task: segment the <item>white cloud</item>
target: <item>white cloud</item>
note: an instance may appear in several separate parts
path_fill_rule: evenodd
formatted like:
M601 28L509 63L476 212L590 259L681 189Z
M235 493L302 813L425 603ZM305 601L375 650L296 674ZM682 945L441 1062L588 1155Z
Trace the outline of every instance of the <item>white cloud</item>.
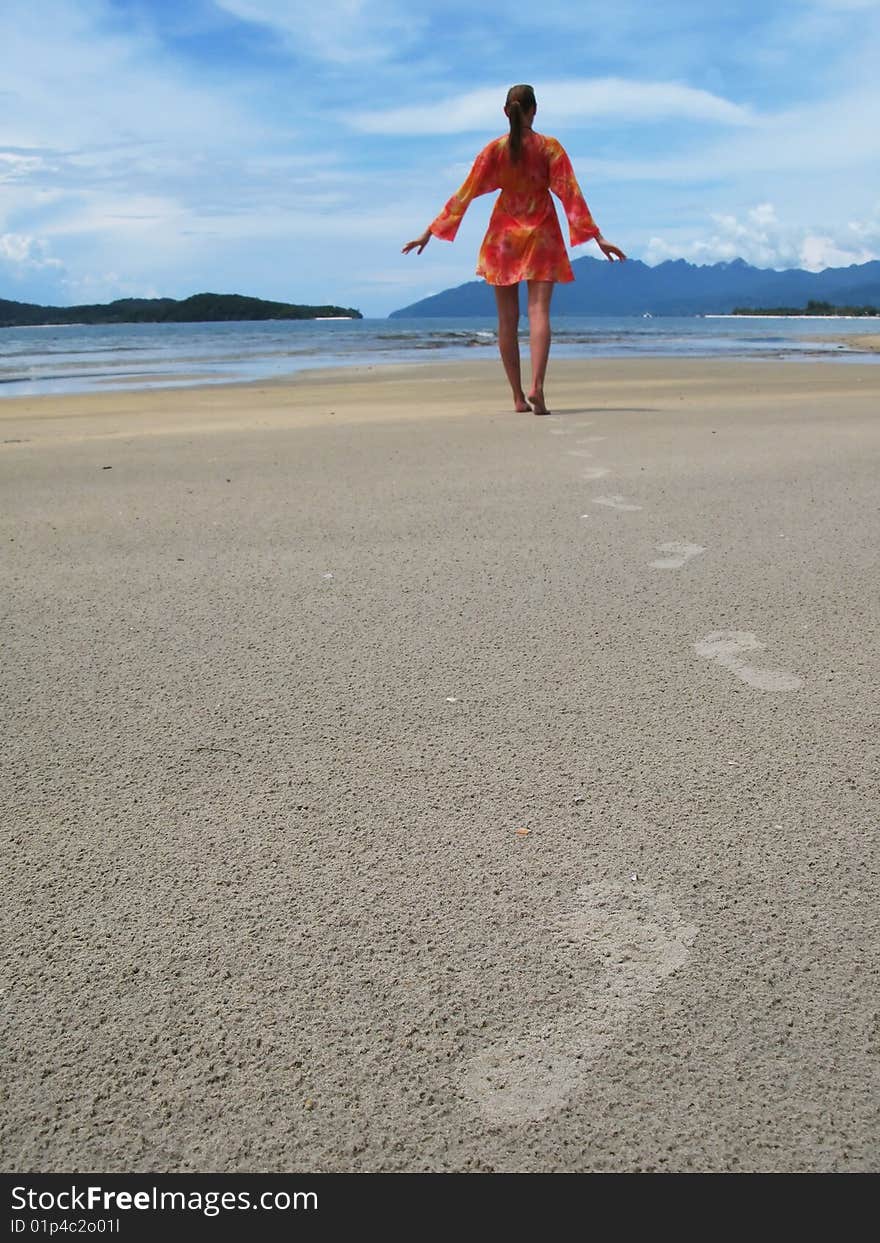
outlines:
M42 157L22 154L9 151L0 151L0 183L8 183L30 177L37 173L51 171L50 166Z
M0 260L18 269L43 269L52 268L63 269L63 263L49 254L49 246L45 240L22 234L7 233L0 236Z
M84 191L75 201L69 201L59 218L45 227L50 236L58 237L84 234L100 236L107 242L120 240L136 244L148 234L158 235L172 242L181 223L190 217L186 209L172 199L141 194L117 196Z
M4 4L3 35L0 45L0 79L3 85L1 146L20 166L22 152L30 158L50 158L65 150L69 153L88 148L109 162L121 148L130 151L140 143L155 148L165 143L178 151L211 149L252 136L255 127L246 123L232 93L202 89L164 56L161 48L141 29L124 33L107 27L113 12L100 0L41 0L40 6L15 0Z
M85 274L72 278L66 278L60 282L67 295L67 300L75 304L89 304L109 301L125 297L155 298L163 296L154 286L146 285L141 281L133 282L126 280L113 270L99 274Z
M565 122L574 126L613 122L655 122L673 119L720 123L739 126L752 124L754 119L750 110L706 91L674 83L632 81L616 78L544 82L538 104L544 96L551 102L553 122ZM499 85L480 89L422 105L346 114L340 118L356 129L369 133L399 135L444 134L498 128L507 87Z
M875 222L855 222L833 233L809 226L787 225L778 219L773 203L761 203L748 211L743 219L731 214L714 214L711 218L715 226L707 235L687 240L672 241L657 237L650 238L644 257L647 263L654 264L669 259L685 258L697 263L713 263L740 258L757 267L776 269L795 267L813 271L864 263L880 257L880 245L871 245L872 239L880 244L880 211Z
M859 11L880 10L880 0L804 0L808 6L821 10L826 9L844 11Z
M864 244L880 250L880 200L878 200L870 217L864 220L852 220L848 222L847 229Z
M399 57L414 43L423 28L423 20L410 8L383 0L215 0L217 7L244 21L268 28L283 39L293 51L342 66L374 61L383 61Z
M864 184L867 169L875 167L880 159L880 128L875 121L880 112L880 89L863 88L812 104L755 118L747 132L736 130L672 155L612 159L593 156L587 151L569 148L576 168L585 170L585 174L609 180L688 183L738 179L749 177L794 175L808 178L816 191L828 189L827 171L852 169Z

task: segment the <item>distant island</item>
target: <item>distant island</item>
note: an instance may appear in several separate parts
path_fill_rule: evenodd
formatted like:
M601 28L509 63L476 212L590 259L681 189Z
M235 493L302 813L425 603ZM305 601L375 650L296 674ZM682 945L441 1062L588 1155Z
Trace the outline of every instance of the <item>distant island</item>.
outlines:
M318 306L291 304L238 295L201 293L180 301L172 298L139 299L135 298L120 299L107 304L84 305L65 307L43 306L0 299L0 327L77 324L167 323L278 320L310 320L328 318L362 319L361 311L329 305Z
M857 306L836 306L824 301L809 300L804 308L783 307L767 308L751 308L735 307L731 314L746 316L793 316L797 317L810 316L826 317L831 316L854 317L880 317L880 308L871 305Z
M796 268L781 271L753 267L739 258L702 266L682 260L667 260L652 267L633 257L621 264L586 256L571 262L576 281L558 285L553 294L554 315L639 316L690 316L743 313L746 307L791 307L808 304L808 300L838 308L838 315L848 308L880 305L880 259L816 272ZM492 288L482 281L470 281L455 288L446 289L392 312L390 318L427 317L495 317L495 302Z

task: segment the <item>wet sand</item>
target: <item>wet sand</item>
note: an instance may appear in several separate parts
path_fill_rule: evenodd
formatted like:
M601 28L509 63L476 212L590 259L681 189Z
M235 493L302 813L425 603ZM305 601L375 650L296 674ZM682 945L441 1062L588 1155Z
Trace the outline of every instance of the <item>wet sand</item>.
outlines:
M495 361L314 373L283 383L0 401L5 642L0 690L6 710L4 805L4 1168L20 1171L739 1171L828 1171L877 1169L877 583L880 368L862 363L642 360L553 363L550 419L510 413Z
M871 334L865 333L866 334L851 335L840 339L840 342L851 349L871 353L876 353L880 352L880 333L875 333Z

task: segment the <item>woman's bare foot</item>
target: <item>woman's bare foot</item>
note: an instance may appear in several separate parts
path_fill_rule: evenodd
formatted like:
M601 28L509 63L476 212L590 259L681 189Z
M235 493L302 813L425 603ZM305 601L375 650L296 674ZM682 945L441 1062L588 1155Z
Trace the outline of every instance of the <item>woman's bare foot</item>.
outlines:
M515 400L515 410L518 412L530 412L532 408L526 399L523 397Z
M548 415L550 413L545 404L542 391L534 391L527 397L531 407L535 415Z

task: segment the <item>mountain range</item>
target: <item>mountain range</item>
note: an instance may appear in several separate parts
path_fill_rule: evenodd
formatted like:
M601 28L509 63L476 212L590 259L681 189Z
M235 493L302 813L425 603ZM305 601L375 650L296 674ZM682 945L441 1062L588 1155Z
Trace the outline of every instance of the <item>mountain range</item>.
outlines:
M735 308L801 306L811 299L849 306L869 304L880 305L880 260L814 272L798 269L780 271L753 267L741 259L700 266L681 259L666 261L652 267L634 258L621 263L584 257L572 262L576 282L557 286L552 307L556 314L619 316L639 315L682 316L731 313ZM496 310L491 287L479 280L451 288L392 312L389 317L493 316Z

